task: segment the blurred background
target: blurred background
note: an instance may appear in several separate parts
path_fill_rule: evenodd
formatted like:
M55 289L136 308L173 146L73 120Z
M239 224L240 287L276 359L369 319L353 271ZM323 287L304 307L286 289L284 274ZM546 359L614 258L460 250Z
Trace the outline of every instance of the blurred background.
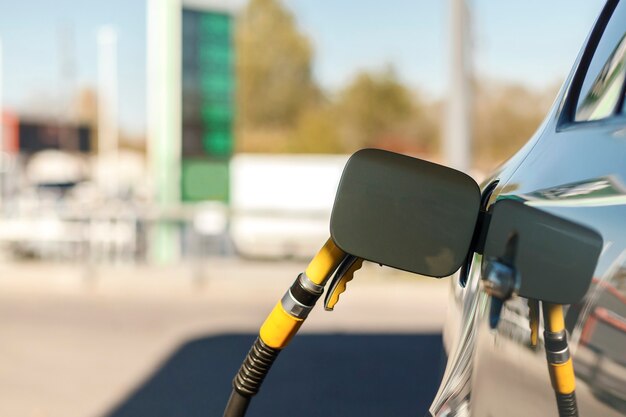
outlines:
M480 180L519 149L539 127L604 1L576 0L490 2L486 0L317 2L301 0L26 0L19 2L1 0L0 5L0 329L0 414L15 416L156 415L219 415L239 361L268 309L327 238L330 211L339 177L349 154L363 147L382 148L457 167ZM396 335L410 362L421 342L438 359L448 286L367 265L361 282L332 316L314 315L308 330L322 337L330 332ZM415 388L406 398L419 398L425 408L435 389L439 370L431 369L429 392ZM209 363L203 376L193 370L199 362ZM362 339L342 341L347 352ZM216 360L229 352L233 363ZM188 365L176 369L181 354ZM386 410L397 405L390 395ZM417 373L407 368L406 379Z

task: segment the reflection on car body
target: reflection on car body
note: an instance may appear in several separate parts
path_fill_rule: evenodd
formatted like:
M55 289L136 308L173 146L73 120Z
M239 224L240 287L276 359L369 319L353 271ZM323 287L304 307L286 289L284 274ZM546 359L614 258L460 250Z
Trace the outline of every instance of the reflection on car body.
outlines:
M596 299L585 320L579 320L582 325L580 331L579 344L575 361L578 377L590 386L591 390L601 401L605 402L621 412L626 414L626 348L626 282L626 260L620 261L619 266L610 275L608 281L596 281L591 292L597 293Z

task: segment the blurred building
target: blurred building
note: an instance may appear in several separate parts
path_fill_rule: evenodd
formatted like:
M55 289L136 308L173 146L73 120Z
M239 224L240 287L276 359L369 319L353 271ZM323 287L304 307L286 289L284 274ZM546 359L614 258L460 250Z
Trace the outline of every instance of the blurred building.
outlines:
M235 247L239 254L260 257L308 256L328 236L328 223L333 197L346 157L334 155L283 156L267 155L234 155L235 91L236 86L234 36L237 11L230 0L147 0L146 67L148 126L144 149L141 141L134 142L119 130L117 106L126 93L117 91L117 32L113 26L102 26L98 31L98 89L63 83L63 95L70 98L47 118L5 111L3 118L4 155L0 183L1 206L0 244L15 254L58 259L116 262L120 260L167 262L213 253L230 254Z

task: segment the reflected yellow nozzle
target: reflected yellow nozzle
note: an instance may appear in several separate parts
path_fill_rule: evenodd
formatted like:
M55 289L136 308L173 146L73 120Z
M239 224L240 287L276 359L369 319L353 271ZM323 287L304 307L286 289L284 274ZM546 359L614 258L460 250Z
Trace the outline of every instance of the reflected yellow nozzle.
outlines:
M548 303L543 303L544 318L546 333L544 334L548 366L552 385L554 390L559 394L572 394L575 390L575 373L567 342L563 309L563 305Z

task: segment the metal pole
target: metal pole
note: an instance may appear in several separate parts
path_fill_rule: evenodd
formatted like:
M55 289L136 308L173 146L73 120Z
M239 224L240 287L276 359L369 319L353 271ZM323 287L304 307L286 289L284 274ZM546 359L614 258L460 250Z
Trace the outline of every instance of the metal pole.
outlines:
M75 152L79 150L79 140L77 132L73 128L76 123L76 113L74 101L76 98L76 63L75 52L74 29L72 24L69 23L60 27L58 32L59 48L59 59L60 63L59 72L59 94L61 105L59 106L58 123L61 128L59 136L59 149L70 152Z
M448 95L448 103L447 126L444 147L444 154L446 163L453 167L462 171L468 171L471 166L471 153L472 133L471 112L473 91L472 86L472 58L470 20L470 11L466 0L450 0L450 54L449 69L450 75Z
M154 202L159 212L166 211L180 204L180 180L182 120L181 76L182 0L147 0L147 94L148 128L147 146ZM161 263L172 263L180 258L180 235L175 225L158 223L152 229L150 256L152 260Z
M98 31L97 37L98 45L98 156L101 166L104 161L117 163L119 142L118 133L118 88L117 65L117 32L112 26L103 26ZM116 192L118 180L116 172L112 172L104 178L100 178L104 185L114 183Z

